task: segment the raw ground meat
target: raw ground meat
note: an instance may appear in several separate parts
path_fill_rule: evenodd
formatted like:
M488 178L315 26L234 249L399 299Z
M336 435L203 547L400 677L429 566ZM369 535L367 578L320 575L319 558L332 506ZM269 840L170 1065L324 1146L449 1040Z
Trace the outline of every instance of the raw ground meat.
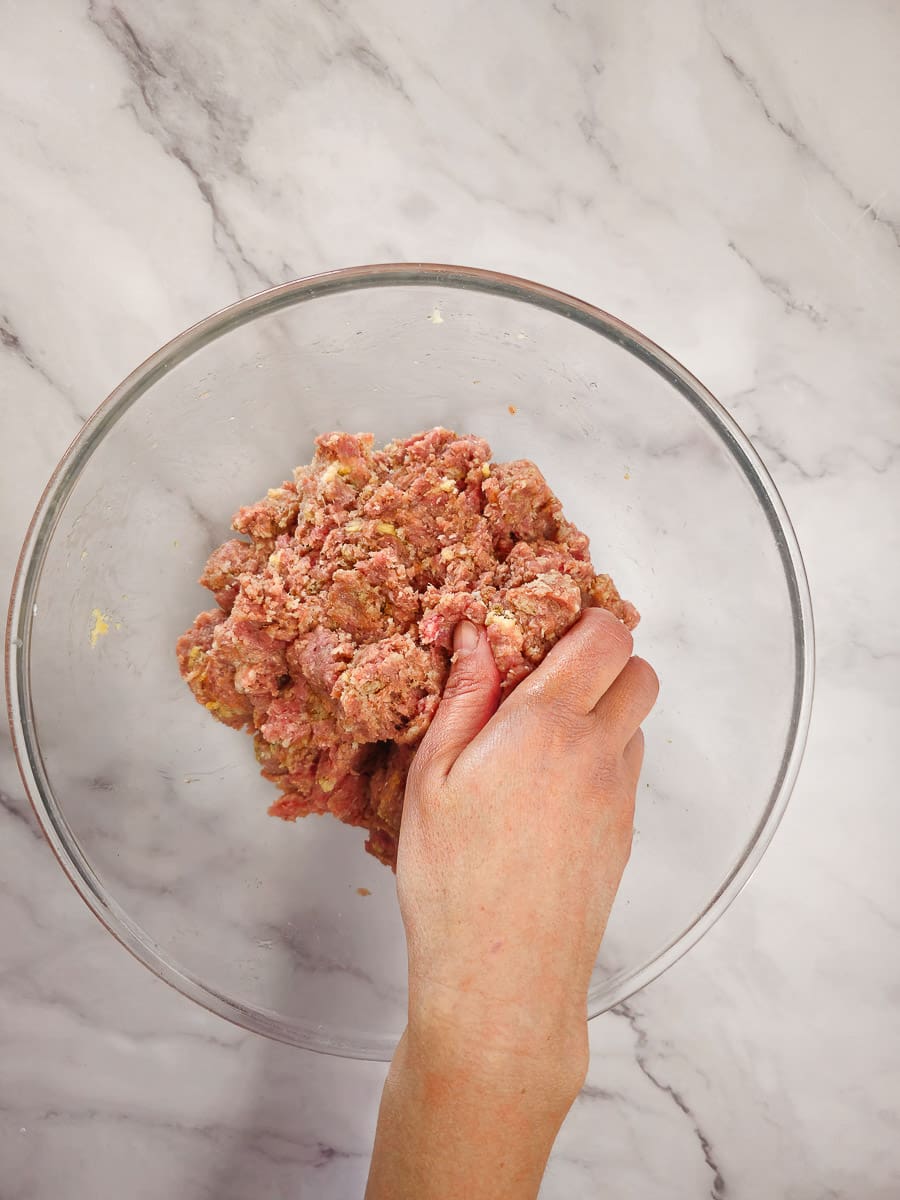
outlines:
M437 708L449 668L452 631L462 617L485 627L506 693L531 671L586 606L602 606L633 628L639 619L634 606L622 600L609 576L594 574L586 536L568 521L537 467L530 462L493 463L486 441L437 428L374 450L371 434L328 433L317 438L315 460L257 503L238 510L232 526L239 535L212 553L199 581L215 595L217 608L200 614L177 644L179 667L195 696L220 722L252 732L262 772L282 793L269 812L288 820L324 811L368 830L367 850L394 867L406 777L415 751Z

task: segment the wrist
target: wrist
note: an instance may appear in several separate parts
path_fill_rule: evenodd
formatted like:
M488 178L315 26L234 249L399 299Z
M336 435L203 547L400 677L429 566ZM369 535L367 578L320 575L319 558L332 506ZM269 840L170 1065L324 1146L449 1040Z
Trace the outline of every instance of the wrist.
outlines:
M416 1017L408 1026L394 1056L383 1093L367 1200L444 1200L455 1196L472 1200L521 1200L536 1196L553 1143L583 1078L567 1077L549 1064L512 1051L507 1042L483 1054L455 1028Z
M589 1054L584 1010L556 1011L548 1018L516 1004L500 1004L489 998L464 994L436 985L425 987L411 987L409 1021L405 1037L405 1057L411 1068L428 1072L436 1080L450 1080L490 1096L514 1098L523 1106L563 1118L584 1084Z

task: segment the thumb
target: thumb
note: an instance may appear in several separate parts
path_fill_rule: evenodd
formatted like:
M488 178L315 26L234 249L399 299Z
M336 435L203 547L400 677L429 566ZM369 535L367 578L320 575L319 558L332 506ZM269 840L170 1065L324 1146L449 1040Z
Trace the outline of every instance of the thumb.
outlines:
M482 729L496 710L500 696L500 678L485 631L464 619L455 627L453 641L454 654L449 675L440 704L416 755L419 770L438 770L444 777L448 774L460 754Z

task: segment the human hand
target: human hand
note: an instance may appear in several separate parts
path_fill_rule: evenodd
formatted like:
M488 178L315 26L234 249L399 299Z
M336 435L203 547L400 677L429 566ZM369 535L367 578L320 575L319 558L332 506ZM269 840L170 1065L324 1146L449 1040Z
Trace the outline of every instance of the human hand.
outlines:
M632 637L624 625L603 610L590 608L498 709L499 681L485 634L466 622L457 630L455 659L441 705L415 758L407 786L398 863L398 893L409 942L410 1019L443 1025L445 1032L476 1039L482 1052L525 1049L534 1057L544 1045L557 1061L584 1050L586 995L593 966L631 846L635 793L644 750L640 724L655 702L659 684L650 665L632 655Z
M470 1200L530 1200L535 1196L556 1132L584 1080L587 1063L586 998L591 972L631 846L635 794L644 751L640 724L656 700L659 685L651 666L632 655L632 634L604 609L589 609L499 708L499 679L485 634L466 622L455 630L456 655L441 704L414 760L407 784L397 866L398 893L407 935L409 962L409 1021L385 1085L367 1194L370 1200L444 1200L464 1194Z

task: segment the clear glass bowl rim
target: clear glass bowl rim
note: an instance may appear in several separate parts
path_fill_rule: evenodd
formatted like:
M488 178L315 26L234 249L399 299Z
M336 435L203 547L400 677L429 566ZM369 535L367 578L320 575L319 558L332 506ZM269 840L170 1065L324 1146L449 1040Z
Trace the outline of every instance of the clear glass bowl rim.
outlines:
M280 309L350 290L402 286L441 287L480 292L522 301L577 322L627 350L668 382L708 423L747 478L766 517L780 558L791 607L794 650L794 678L790 721L778 773L763 812L737 864L693 921L651 960L622 980L617 992L589 1011L589 1019L618 1005L661 974L691 948L727 909L755 871L784 814L801 762L809 727L814 683L814 625L807 577L799 546L783 502L762 461L739 426L705 386L672 357L639 331L595 306L545 285L485 269L428 263L388 263L338 269L295 280L238 301L196 323L160 348L118 385L87 420L54 470L31 519L16 566L7 620L5 666L8 715L14 751L23 783L41 828L66 875L92 911L118 941L155 974L198 1004L242 1027L287 1043L344 1057L389 1059L392 1047L380 1044L367 1050L320 1033L297 1029L274 1013L247 1008L170 962L109 895L82 851L57 802L45 770L35 729L29 673L35 598L46 553L64 505L91 454L111 428L163 374L232 329Z

